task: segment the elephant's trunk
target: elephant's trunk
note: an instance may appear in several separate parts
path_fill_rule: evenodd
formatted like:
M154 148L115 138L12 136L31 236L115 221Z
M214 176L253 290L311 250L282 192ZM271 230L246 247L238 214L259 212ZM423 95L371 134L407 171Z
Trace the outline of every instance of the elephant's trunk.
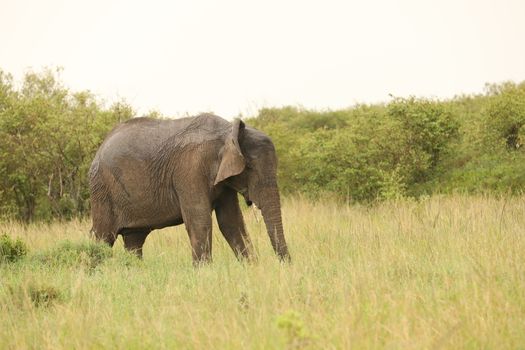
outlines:
M290 257L284 235L281 212L280 198L278 190L276 185L272 185L270 186L263 186L264 188L257 193L259 193L258 200L256 203L261 210L267 230L273 248L275 252L282 261L290 261Z

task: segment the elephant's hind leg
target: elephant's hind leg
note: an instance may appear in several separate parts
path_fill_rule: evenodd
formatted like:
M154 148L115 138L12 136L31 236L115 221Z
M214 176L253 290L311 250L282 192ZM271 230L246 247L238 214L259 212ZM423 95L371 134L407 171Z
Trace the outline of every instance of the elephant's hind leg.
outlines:
M117 234L113 230L107 229L98 229L94 227L91 229L91 233L97 241L106 243L107 244L111 247L113 247L114 243L115 243Z
M93 222L91 233L97 241L105 242L107 244L112 247L117 237L118 227L113 210L112 201L106 186L103 182L98 182L95 189L92 189L91 198L91 214Z
M113 246L117 236L117 229L111 219L107 217L101 215L93 218L93 225L90 232L97 241L103 242L107 244L111 247Z
M125 248L130 252L134 253L137 257L142 258L142 249L147 235L152 231L148 229L144 229L142 230L138 230L128 231L122 234L124 242Z

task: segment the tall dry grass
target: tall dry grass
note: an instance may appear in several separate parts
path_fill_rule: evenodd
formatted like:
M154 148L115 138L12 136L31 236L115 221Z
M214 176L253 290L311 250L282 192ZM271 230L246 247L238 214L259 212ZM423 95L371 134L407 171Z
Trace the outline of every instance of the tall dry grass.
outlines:
M272 251L262 222L251 208L245 211L245 219L259 256L258 262L250 264L237 262L218 229L214 228L214 263L198 269L193 268L187 234L181 226L153 232L146 242L143 263L131 258L124 252L121 240L117 242L113 255L95 266L84 264L82 258L72 263L51 265L37 256L57 254L61 241L85 242L90 224L85 221L24 226L14 223L0 223L0 231L26 241L31 253L19 262L0 265L0 349L47 348L52 349L137 348L252 348L256 349L309 348L430 348L525 348L525 197L502 198L459 196L436 197L418 200L398 200L371 206L348 206L322 201L316 203L300 198L285 199L283 206L285 229L293 260L293 264L280 264Z

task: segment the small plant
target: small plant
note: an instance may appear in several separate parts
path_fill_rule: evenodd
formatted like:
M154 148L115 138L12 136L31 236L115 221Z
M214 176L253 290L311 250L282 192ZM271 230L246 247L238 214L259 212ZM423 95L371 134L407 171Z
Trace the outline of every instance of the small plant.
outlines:
M63 292L58 288L52 285L45 283L30 281L29 283L17 284L6 284L8 294L9 302L7 306L11 306L17 309L24 309L28 306L42 307L46 307L50 306L56 302L63 301L65 296Z
M250 307L250 301L248 296L247 293L243 292L242 292L238 301L238 306L241 311L247 311Z
M115 266L131 267L142 266L143 262L143 260L137 258L136 255L126 250L118 250L116 251L115 251L112 257L112 261L113 261Z
M52 305L56 301L60 301L63 297L61 291L55 287L48 285L30 285L28 288L28 292L30 300L37 307L46 307Z
M307 331L299 313L295 311L291 310L277 317L276 323L278 328L284 331L287 341L287 349L301 349L313 345L312 343L313 339Z
M27 255L28 250L27 246L24 242L19 239L14 240L6 234L0 235L0 264L5 262L10 263L14 262L22 258Z
M112 249L108 246L102 243L91 241L74 242L68 241L64 241L55 247L38 255L37 259L46 265L71 267L76 266L82 266L92 270L112 255Z

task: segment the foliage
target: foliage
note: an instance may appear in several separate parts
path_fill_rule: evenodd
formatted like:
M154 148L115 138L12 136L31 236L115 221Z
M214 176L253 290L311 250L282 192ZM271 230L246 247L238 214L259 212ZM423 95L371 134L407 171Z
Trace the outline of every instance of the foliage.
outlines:
M22 258L27 255L28 249L27 245L19 239L13 239L6 234L2 234L4 235L0 235L0 263L9 263L14 262Z
M283 314L278 316L276 320L277 327L285 333L287 345L286 349L304 349L308 347L314 348L312 344L312 336L309 334L299 313L293 310L289 310Z
M105 109L89 91L71 92L60 83L59 76L60 71L45 70L41 73L28 72L19 88L15 88L10 75L0 72L0 143L0 209L4 216L9 216L26 221L55 218L68 219L86 214L89 208L88 199L87 172L94 154L107 133L116 123L131 118L134 113L130 106L122 102L116 103Z
M504 83L487 86L485 95L461 96L445 101L416 98L394 98L390 103L383 105L360 105L346 110L319 112L290 107L260 110L258 117L247 121L268 133L275 143L279 158L279 183L285 193L302 192L316 198L321 192L329 192L350 201L368 201L443 192L465 191L470 192L518 193L525 188L524 152L521 147L525 136L525 84Z
M53 286L49 285L39 285L31 284L28 289L29 298L33 304L37 307L46 307L51 305L57 301L63 300L63 295L60 290Z
M398 99L385 106L360 106L345 111L333 112L312 116L311 112L288 108L283 108L284 118L279 118L279 110L265 110L261 112L262 116L251 121L270 135L274 141L280 158L280 182L285 192L300 191L316 195L320 192L327 191L344 196L347 200L368 201L380 198L390 198L404 195L412 184L426 181L437 167L441 158L449 149L449 145L458 135L458 123L445 106L437 101L406 99ZM313 117L315 123L310 122Z
M492 148L504 146L509 150L516 150L523 146L525 142L525 130L523 127L525 124L525 82L520 85L509 83L498 85L491 85L487 86L487 91L492 97L487 104L484 116L485 137L488 142L488 146Z
M74 242L67 240L46 251L40 253L36 255L36 260L48 266L65 267L74 267L78 266L87 268L88 269L93 269L112 256L112 250L108 245L103 243L89 240Z
M44 308L52 306L57 302L64 301L66 294L59 288L46 282L31 280L23 283L13 283L7 284L5 290L11 306L20 310L30 310L36 308Z

